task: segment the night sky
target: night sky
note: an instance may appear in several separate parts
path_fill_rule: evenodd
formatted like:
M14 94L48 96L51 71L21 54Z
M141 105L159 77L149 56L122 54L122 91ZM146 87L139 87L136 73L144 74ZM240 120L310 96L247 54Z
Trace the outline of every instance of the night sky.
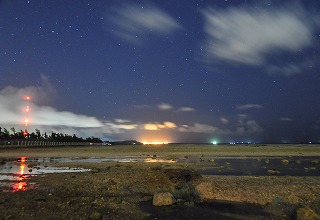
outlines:
M152 0L148 1L88 0L0 0L0 127L24 129L25 107L25 96L31 95L28 132L38 128L43 132L59 132L78 135L84 137L93 136L108 140L126 140L176 142L275 142L279 143L294 142L320 142L320 2L315 0L292 1L252 0L221 0L209 1Z

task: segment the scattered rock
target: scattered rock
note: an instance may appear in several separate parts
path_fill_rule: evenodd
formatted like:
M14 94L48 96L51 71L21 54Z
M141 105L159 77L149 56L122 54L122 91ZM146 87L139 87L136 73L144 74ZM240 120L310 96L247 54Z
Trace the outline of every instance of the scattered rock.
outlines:
M299 220L320 220L320 216L311 209L308 207L302 207L304 208L299 208L297 211L297 215L296 219Z
M156 193L153 197L153 205L156 206L165 206L172 205L174 203L174 199L173 195L169 192L164 192L166 193Z
M275 169L271 169L266 172L270 175L275 175L281 173L277 170Z
M285 159L281 160L281 161L283 165L288 165L289 164L289 160Z

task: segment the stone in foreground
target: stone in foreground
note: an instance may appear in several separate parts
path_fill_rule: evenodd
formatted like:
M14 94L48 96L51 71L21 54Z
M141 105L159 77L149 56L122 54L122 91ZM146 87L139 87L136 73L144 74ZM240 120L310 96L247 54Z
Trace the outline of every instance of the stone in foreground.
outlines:
M164 192L166 193L156 193L153 197L153 205L156 206L165 206L172 205L174 203L174 199L173 195L169 192Z
M313 210L308 207L302 207L304 208L299 208L297 211L297 218L295 219L300 220L320 220L320 219L319 215L314 212Z

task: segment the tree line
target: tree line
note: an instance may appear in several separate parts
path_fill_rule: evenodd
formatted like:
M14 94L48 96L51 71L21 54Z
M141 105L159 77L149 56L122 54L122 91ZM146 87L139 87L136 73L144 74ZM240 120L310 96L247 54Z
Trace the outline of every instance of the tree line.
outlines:
M40 130L36 128L35 131L30 133L26 131L20 130L18 131L13 127L9 129L0 127L0 139L5 140L21 140L25 139L30 140L54 141L61 142L82 142L99 143L103 143L103 142L100 138L94 137L86 137L88 138L77 137L74 133L73 135L58 133L52 131L51 134L47 134L46 132L42 134Z

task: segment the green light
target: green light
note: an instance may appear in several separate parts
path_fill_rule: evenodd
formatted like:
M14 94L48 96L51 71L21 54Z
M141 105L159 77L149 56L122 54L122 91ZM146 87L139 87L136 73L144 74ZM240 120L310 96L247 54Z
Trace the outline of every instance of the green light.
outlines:
M219 143L217 141L213 141L212 143L213 145L217 145Z

